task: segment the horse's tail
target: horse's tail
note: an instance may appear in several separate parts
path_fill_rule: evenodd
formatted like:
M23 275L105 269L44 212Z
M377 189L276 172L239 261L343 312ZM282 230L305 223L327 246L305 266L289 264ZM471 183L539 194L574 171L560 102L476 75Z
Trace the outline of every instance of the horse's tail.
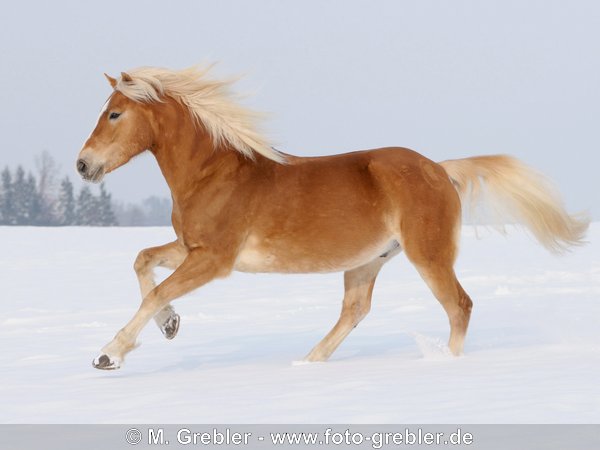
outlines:
M517 159L503 155L491 155L444 161L440 163L453 182L461 198L461 202L467 210L472 210L481 198L482 194L486 194L485 206L491 208L502 223L512 222L521 224L528 228L538 241L551 252L560 253L575 245L581 245L590 220L584 215L569 215L564 208L559 194L546 178Z

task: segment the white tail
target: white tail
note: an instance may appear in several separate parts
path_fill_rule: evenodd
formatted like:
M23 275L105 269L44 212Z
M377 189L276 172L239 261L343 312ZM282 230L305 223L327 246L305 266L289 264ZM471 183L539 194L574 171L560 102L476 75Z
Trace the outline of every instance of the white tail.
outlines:
M574 245L581 245L590 220L582 215L574 216L568 214L564 208L560 196L549 180L517 159L504 155L492 155L445 161L440 163L454 183L464 206L471 212L480 201L482 194L486 194L485 204L492 208L502 223L513 222L523 225L530 230L539 242L551 252L561 253Z

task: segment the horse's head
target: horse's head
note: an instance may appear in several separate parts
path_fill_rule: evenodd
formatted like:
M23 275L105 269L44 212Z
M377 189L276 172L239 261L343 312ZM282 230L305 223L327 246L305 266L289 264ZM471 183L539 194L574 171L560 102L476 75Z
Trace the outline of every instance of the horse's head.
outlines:
M77 170L85 181L100 182L104 175L127 163L131 158L150 148L152 142L151 109L147 103L137 102L127 97L116 89L105 104L101 112L96 126L80 152L76 164ZM131 81L131 76L122 72L121 77L122 82ZM117 80L106 75L109 82L114 89L117 85Z
M196 67L180 70L147 67L134 69L128 73L121 73L120 81L106 76L114 91L101 111L97 125L81 150L77 162L77 170L86 181L100 182L104 175L127 163L131 158L150 148L156 155L164 151L192 144L197 148L206 135L211 138L211 148L224 147L228 150L234 150L254 160L256 153L281 164L285 161L285 156L275 150L256 128L257 114L236 104L229 90L230 80L221 81L206 77L211 66L203 68Z

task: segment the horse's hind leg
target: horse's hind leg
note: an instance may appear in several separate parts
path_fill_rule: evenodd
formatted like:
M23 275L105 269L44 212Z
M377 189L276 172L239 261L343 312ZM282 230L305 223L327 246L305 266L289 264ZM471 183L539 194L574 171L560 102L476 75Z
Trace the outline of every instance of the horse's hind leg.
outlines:
M453 354L458 356L463 353L464 342L470 318L472 306L472 302L458 281L451 267L430 267L416 266L419 272L428 285L435 296L444 308L448 316L451 328L448 346Z
M156 286L154 278L153 269L158 266L165 267L169 269L174 270L181 265L188 253L186 248L178 243L178 240L165 245L142 250L138 255L134 264L134 268L138 278L142 299L146 297ZM171 305L168 304L154 316L155 322L163 334L167 339L173 339L176 335L179 328L180 318Z
M376 278L384 263L401 250L397 248L363 266L344 272L344 279L345 292L341 314L339 320L333 328L313 349L305 358L306 361L326 361L351 331L370 311L372 292Z
M434 295L443 306L449 318L450 328L449 348L454 355L460 355L463 351L463 347L472 308L472 301L460 284L456 277L453 267L457 245L457 235L449 230L435 229L436 238L427 239L427 231L421 230L405 234L403 241L405 252L408 258L415 266L424 280L428 285Z

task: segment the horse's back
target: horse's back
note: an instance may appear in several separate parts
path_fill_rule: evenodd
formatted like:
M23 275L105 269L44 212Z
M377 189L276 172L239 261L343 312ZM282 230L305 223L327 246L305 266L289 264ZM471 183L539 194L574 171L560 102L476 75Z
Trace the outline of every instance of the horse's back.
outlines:
M300 172L300 176L316 186L329 186L334 183L339 189L327 189L328 192L341 191L356 194L358 189L359 197L369 196L373 201L388 202L391 208L430 215L434 209L444 209L444 205L451 209L460 209L460 201L451 181L443 167L419 153L408 148L396 147L382 148L321 157L300 158L294 157L290 162L291 170Z
M444 242L455 242L461 221L461 204L459 196L444 168L416 151L400 147L388 147L332 156L328 163L341 166L353 173L361 173L362 184L357 182L353 192L361 188L364 192L369 191L372 198L376 198L381 206L371 211L381 217L389 230L406 246L405 241L410 240L419 245L423 242L432 242L436 245L440 245Z

